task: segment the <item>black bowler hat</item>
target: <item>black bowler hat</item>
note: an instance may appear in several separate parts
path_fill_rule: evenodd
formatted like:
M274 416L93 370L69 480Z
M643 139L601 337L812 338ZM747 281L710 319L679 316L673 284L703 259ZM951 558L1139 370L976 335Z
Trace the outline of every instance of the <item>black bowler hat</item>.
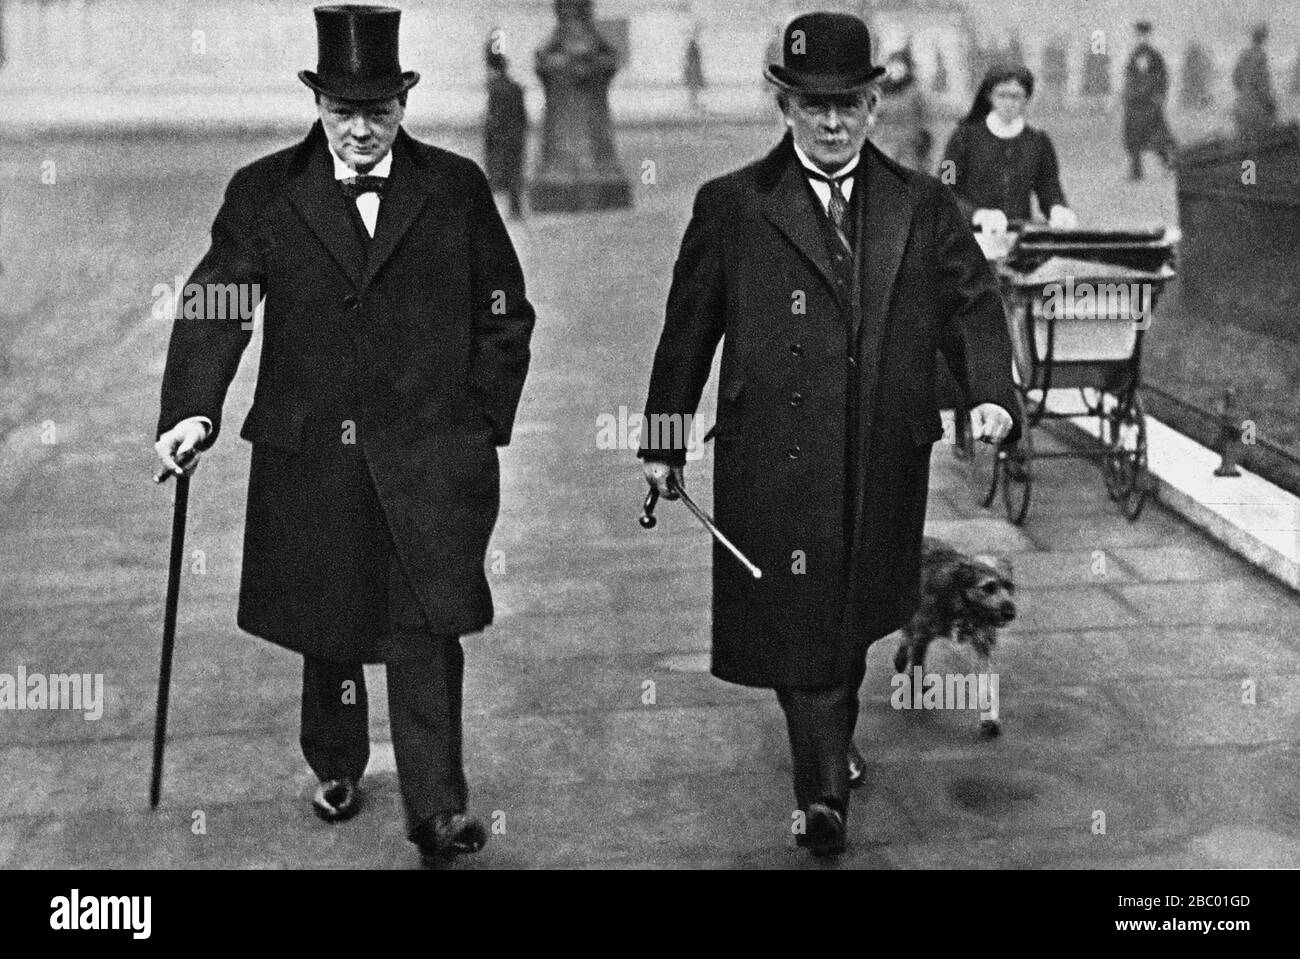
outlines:
M398 33L401 11L393 8L361 5L320 6L314 9L318 38L318 63L316 72L305 70L299 72L299 78L315 91L338 99L356 101L375 101L393 98L414 86L421 77L416 71L402 71L398 58Z
M870 37L865 23L858 17L848 14L817 12L795 17L785 29L782 46L783 64L769 64L764 76L782 89L797 93L830 95L860 90L885 73L885 67L871 64Z

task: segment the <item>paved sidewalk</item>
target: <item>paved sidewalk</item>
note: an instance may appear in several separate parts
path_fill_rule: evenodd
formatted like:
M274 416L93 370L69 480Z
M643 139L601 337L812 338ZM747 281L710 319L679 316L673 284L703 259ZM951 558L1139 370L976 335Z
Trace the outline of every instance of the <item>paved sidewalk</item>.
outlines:
M6 431L0 461L0 671L104 673L103 718L64 712L0 712L0 867L413 867L418 857L403 837L380 668L370 670L373 755L365 814L338 828L319 823L306 804L313 784L297 747L298 658L238 632L234 620L249 447L229 431L194 479L187 553L202 550L204 570L184 576L164 805L151 814L146 794L170 513L169 493L150 484L152 424L168 324L148 318L152 287L192 267L228 171L271 143L148 151L144 147L60 148L60 186L39 187L39 158L7 167L0 234L0 423ZM636 525L643 485L631 451L597 449L597 417L640 406L673 259L695 185L728 163L718 146L751 156L767 133L722 131L685 144L649 131L621 140L628 169L660 157L657 186L639 185L636 212L535 220L514 230L539 314L534 360L513 445L503 455L503 510L489 559L499 621L467 642L466 749L473 807L500 830L485 851L459 867L816 867L789 837L789 762L783 721L772 694L724 685L707 675L709 542L679 504L661 503L659 528L647 533ZM1300 605L1291 593L1154 505L1133 526L1118 518L1094 466L1063 460L1041 466L1029 523L1020 530L978 507L963 464L942 444L934 452L929 531L968 549L1005 553L1015 563L1022 611L997 653L1004 736L981 740L975 713L894 711L889 704L892 643L877 644L870 655L858 740L869 761L869 785L854 797L845 867L1300 866ZM233 388L226 415L238 423L251 400L252 354ZM1135 205L1160 216L1172 185L1154 183ZM687 474L706 504L711 457ZM722 159L675 160L705 147Z

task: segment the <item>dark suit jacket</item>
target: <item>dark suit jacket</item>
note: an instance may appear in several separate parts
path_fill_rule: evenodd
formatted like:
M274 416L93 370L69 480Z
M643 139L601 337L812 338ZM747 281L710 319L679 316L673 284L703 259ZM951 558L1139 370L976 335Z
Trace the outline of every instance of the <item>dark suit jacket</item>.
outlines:
M720 339L722 347L714 473L714 510L720 527L765 573L757 581L717 546L713 566L713 674L749 686L822 686L844 681L868 642L899 627L916 607L930 448L943 432L934 394L936 347L959 369L969 403L994 402L1017 414L1004 312L996 281L950 192L935 179L897 165L867 143L855 183L857 258L844 285L821 226L824 218L787 137L768 157L701 187L679 253L649 385L641 455L683 461L682 444L655 426L656 417L694 414Z
M492 604L482 562L498 508L497 446L508 443L527 368L533 316L519 264L482 172L471 161L399 133L393 148L394 164L373 240L366 238L336 182L323 130L318 123L302 143L254 162L234 175L212 228L212 244L189 283L256 285L265 300L264 338L254 402L240 435L253 443L239 620L246 630L307 653L340 661L375 660L375 637L383 628L390 537L434 631L465 633L491 622ZM212 442L221 433L223 400L252 332L237 320L207 314L175 321L164 374L159 431L195 414L213 420Z

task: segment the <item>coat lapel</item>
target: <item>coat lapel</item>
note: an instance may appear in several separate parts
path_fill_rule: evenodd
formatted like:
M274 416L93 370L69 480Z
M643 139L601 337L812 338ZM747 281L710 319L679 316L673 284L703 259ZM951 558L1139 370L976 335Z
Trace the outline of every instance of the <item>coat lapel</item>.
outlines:
M865 475L867 450L874 426L876 388L878 383L882 341L889 317L890 298L911 229L913 205L905 185L869 143L864 147L859 168L862 174L855 186L855 195L862 190L857 208L857 235L859 239L855 261L854 303L853 316L856 327L853 331L862 372L858 386L858 430L856 453L860 458L855 473L860 477ZM866 504L860 490L855 498L853 527L851 533L851 555L858 556L866 528L865 521ZM851 567L856 578L860 566L854 562Z
M349 201L334 182L333 167L323 129L317 121L295 155L287 189L290 202L355 286L361 288L366 254L346 205Z
M835 293L832 269L824 235L818 225L817 217L824 216L815 206L802 169L794 152L791 139L788 135L770 156L779 171L773 184L761 201L761 208L764 215L811 264L818 272L831 292Z
M423 162L409 145L409 137L401 130L394 143L393 150L394 157L390 180L381 203L374 236L370 245L363 286L368 286L394 252L401 240L420 214L431 195L431 190L422 174Z
M858 253L855 266L855 293L861 297L860 308L854 311L856 321L860 323L860 353L863 357L878 358L893 287L902 259L911 227L913 205L903 183L881 160L869 143L863 151L860 166L863 175L855 184L855 191L862 190L857 208Z

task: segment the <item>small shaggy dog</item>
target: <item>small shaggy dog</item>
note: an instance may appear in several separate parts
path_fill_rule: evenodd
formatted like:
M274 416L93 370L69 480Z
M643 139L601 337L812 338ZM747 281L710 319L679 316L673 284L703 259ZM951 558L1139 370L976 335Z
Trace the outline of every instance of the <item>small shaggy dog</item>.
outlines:
M968 556L940 541L927 537L923 542L920 607L903 629L903 640L894 658L895 670L907 674L915 666L923 666L928 646L939 637L949 638L959 645L968 644L985 666L996 643L998 628L1011 622L1016 616L1011 565L1005 560L985 555ZM993 717L983 720L981 727L985 735L997 735L1001 730L995 707Z

